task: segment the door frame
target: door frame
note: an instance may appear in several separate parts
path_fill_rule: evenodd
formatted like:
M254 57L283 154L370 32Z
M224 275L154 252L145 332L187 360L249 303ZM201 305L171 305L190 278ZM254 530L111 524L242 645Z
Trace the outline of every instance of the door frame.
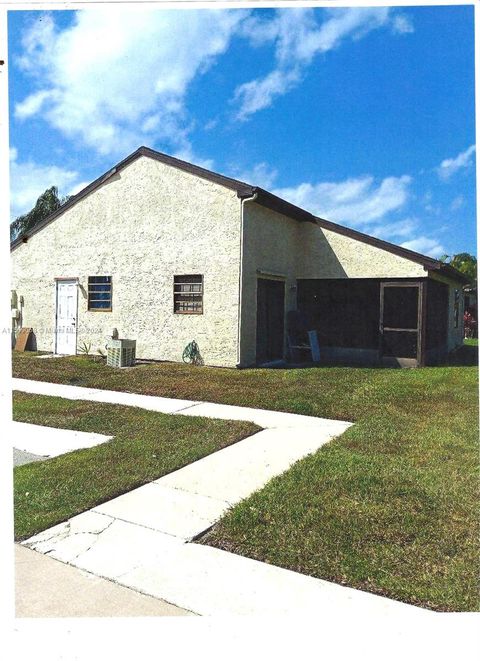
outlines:
M257 352L258 342L258 293L259 281L263 280L279 282L283 284L283 313L282 344L282 356L277 359L272 359L272 362L276 360L284 360L286 352L286 302L287 298L286 293L286 286L287 278L283 275L265 272L257 270L256 284L255 313L255 364L258 365L259 363ZM267 363L271 361L263 361Z
M78 287L79 281L78 277L60 277L55 279L55 300L54 317L55 321L54 326L54 353L57 354L57 341L58 333L57 335L58 317L58 294L59 284L72 283L75 285L76 296L75 315L75 353L66 355L77 355L78 322Z
M402 366L425 366L425 344L426 322L426 281L381 281L380 285L379 335L379 358L382 363L386 361L391 362L387 359L398 361L396 362ZM417 309L417 328L413 329L409 329L385 327L383 322L384 310L384 293L386 288L394 288L417 288L418 292ZM415 358L407 358L396 356L384 356L383 352L384 344L384 331L416 332L417 337L417 353Z

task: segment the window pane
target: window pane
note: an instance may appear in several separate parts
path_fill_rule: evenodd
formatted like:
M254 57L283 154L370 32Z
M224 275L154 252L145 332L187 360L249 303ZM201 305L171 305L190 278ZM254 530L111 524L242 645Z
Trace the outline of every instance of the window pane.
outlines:
M87 279L89 280L89 284L99 284L110 283L111 281L111 276L91 276Z
M111 308L110 307L110 303L109 299L104 301L92 301L90 304L90 308L97 309Z
M100 285L96 284L90 286L89 289L90 292L109 292L110 290L110 284Z
M111 276L88 276L88 309L104 309L111 310Z
M201 314L203 311L203 276L198 274L184 275L174 276L174 313L180 313Z

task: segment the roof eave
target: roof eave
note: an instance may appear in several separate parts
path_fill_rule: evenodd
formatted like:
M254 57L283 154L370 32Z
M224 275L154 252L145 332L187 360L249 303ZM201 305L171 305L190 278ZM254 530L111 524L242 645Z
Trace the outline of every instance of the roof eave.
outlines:
M448 278L456 281L464 285L470 284L470 279L462 273L450 265L439 261L439 266L435 269L431 269L436 270L443 275Z
M239 193L239 197L249 197L257 192L257 203L279 213L304 222L314 222L322 228L345 236L391 253L408 260L422 265L426 271L440 271L447 277L463 283L469 282L465 276L449 265L433 258L371 236L316 216L259 187L250 187L243 194Z

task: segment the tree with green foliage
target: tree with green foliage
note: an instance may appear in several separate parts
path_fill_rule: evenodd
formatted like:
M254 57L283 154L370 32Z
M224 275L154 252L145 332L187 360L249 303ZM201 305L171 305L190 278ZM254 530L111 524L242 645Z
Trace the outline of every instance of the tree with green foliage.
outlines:
M58 194L58 190L56 186L52 186L46 190L39 196L33 209L26 213L16 218L10 225L10 240L12 241L22 236L60 207L69 199L69 195L63 198L59 198Z
M469 253L460 253L452 256L446 255L442 255L441 261L449 264L467 277L472 285L477 285L477 258Z

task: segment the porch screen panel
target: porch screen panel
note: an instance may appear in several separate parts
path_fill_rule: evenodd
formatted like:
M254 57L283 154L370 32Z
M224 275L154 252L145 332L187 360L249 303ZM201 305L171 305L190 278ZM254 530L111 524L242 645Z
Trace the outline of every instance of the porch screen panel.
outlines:
M385 287L384 302L384 311L383 322L385 327L403 329L416 329L418 322L418 296L419 292L417 287L394 287Z
M391 357L416 359L418 355L419 331L419 301L420 291L418 286L403 286L399 283L384 283L383 290L383 317L381 321L383 329L381 348L381 355Z
M379 282L372 279L359 279L319 280L298 280L297 307L306 318L309 328L318 332L320 346L326 346L369 349L377 349L378 345L379 321Z
M399 331L384 331L383 346L383 355L391 357L416 358L417 354L418 333Z

